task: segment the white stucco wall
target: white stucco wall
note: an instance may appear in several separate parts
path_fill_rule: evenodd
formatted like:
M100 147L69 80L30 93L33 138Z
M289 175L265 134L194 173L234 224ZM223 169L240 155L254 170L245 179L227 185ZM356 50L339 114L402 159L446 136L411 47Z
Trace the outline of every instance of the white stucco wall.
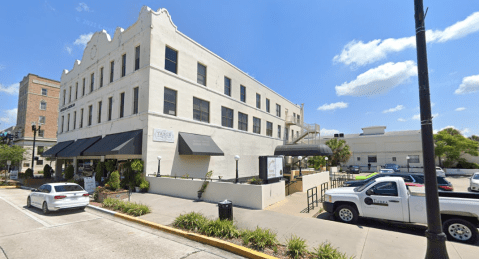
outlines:
M322 183L329 182L329 172L324 171L326 172L320 172L313 174L304 175L302 176L303 192L307 192L307 190L313 187L319 187Z

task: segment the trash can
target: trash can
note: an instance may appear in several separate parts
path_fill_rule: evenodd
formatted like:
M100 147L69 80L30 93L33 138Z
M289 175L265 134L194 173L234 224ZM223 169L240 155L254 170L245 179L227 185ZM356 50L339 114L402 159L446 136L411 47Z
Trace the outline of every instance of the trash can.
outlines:
M222 220L228 219L229 220L233 220L233 211L232 202L228 200L223 200L225 201L218 202L219 214L219 219Z

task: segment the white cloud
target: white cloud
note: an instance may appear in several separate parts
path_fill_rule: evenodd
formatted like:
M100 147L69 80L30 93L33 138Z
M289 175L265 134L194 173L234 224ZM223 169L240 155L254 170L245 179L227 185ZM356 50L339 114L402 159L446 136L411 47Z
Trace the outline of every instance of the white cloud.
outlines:
M348 107L348 103L342 102L335 102L337 103L325 104L317 108L317 110L323 110L321 111L331 110L347 108Z
M383 113L389 113L399 111L405 108L404 107L403 105L398 105L394 108L391 108L387 110L384 110Z
M470 133L470 129L469 128L465 128L462 130L459 129L454 126L450 126L452 125L439 129L441 130L434 130L433 133L436 134L440 131L445 130L443 129L451 128L459 131L462 135L466 136L467 133Z
M70 54L72 53L72 48L68 46L66 46L65 49L66 52L67 50L68 54Z
M334 129L330 129L322 128L320 131L320 135L325 136L333 135L339 133L339 131Z
M89 12L90 12L90 9L87 4L86 4L82 2L83 3L79 3L79 4L76 8L77 11L80 12L84 11Z
M13 95L18 94L19 88L19 83L16 83L9 86L5 86L1 84L0 85L0 93L3 92L8 93L6 94L11 94Z
M385 93L397 86L406 82L411 77L417 75L417 67L414 61L409 60L407 61L394 63L390 62L369 70L364 73L359 75L356 79L348 83L346 82L339 86L335 86L337 96L347 95L354 96L375 95Z
M333 58L333 62L356 66L363 66L386 58L388 54L402 51L408 48L415 48L415 36L409 36L411 37L395 38L391 38L383 40L377 39L365 43L361 41L353 40L345 45L341 53ZM479 12L475 12L462 21L457 22L444 30L426 31L426 37L428 42L444 42L461 38L466 36L479 30Z
M80 45L84 47L86 47L87 44L93 35L93 33L91 32L88 34L83 34L78 37L73 44L76 45Z
M0 71L4 70L6 67L5 65L0 64Z
M13 108L15 109L5 110L3 110L3 114L1 118L0 116L0 121L8 125L8 124L12 124L16 123L17 112L17 108Z
M398 118L397 121L402 122L408 121L406 119L402 118Z
M460 108L456 108L455 111L463 111L467 108L463 107L458 107Z
M410 119L415 120L420 120L420 114L417 114L415 115ZM432 114L432 117L433 119L438 117L439 115L439 113L434 113L436 114Z
M474 76L464 77L462 83L459 87L460 88L456 89L454 93L457 94L466 94L473 93L479 91L479 75L472 75Z

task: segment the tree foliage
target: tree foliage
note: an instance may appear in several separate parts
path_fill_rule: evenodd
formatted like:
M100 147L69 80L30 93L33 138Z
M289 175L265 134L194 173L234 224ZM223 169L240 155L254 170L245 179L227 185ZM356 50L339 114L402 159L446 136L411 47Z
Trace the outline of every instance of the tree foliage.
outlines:
M440 131L436 134L434 134L434 138L436 146L435 149L435 155L439 157L445 157L445 161L443 163L443 167L451 167L457 163L461 161L461 155L466 153L472 156L479 156L478 146L479 148L479 142L469 139L465 137L458 131L452 128L447 128Z
M13 165L22 161L26 150L24 148L15 145L11 146L4 144L0 144L0 167L5 167L7 166L7 162L9 159L12 163L12 165Z
M479 136L477 135L472 135L472 136L468 138L474 141L479 142Z
M65 169L64 174L65 179L69 180L73 178L74 176L74 169L73 165L70 165Z
M339 162L344 163L348 161L352 154L350 150L350 147L347 145L345 140L341 139L334 138L329 140L325 144L330 147L333 153L331 160L331 165L336 166L337 166Z
M325 156L313 156L308 159L308 164L313 167L317 170L321 168L319 167L325 166L326 164Z

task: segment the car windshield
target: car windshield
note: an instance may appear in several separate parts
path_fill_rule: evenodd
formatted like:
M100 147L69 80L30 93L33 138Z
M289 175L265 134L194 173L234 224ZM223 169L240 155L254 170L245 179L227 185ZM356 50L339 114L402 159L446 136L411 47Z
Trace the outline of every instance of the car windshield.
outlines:
M54 186L56 192L68 192L79 191L83 191L83 188L81 186L77 185L56 185L58 186Z
M354 189L355 192L361 192L368 187L374 183L375 183L375 180L372 180L368 182L361 186Z
M479 174L475 174L473 177L473 179L479 179Z
M416 179L416 183L423 184L425 183L425 180L423 175L414 175L412 176ZM437 177L437 183L440 184L448 184L448 182L442 177Z

